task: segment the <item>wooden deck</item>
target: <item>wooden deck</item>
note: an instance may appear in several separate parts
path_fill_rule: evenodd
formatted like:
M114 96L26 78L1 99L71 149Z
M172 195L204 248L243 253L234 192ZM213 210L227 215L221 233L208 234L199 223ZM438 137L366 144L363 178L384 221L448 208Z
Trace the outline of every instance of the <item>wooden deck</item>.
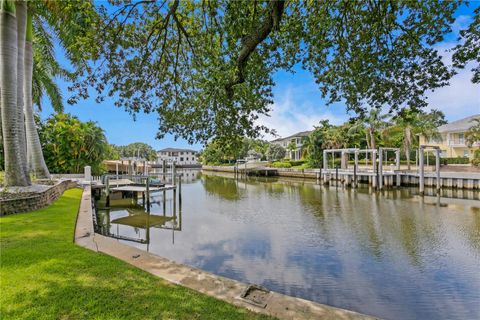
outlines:
M129 192L146 192L147 190L146 186L130 185L127 185L123 186L110 188L110 192L122 192L120 191ZM149 193L156 192L169 190L173 190L177 188L176 186L172 185L166 185L162 187L158 187L154 186L149 187Z

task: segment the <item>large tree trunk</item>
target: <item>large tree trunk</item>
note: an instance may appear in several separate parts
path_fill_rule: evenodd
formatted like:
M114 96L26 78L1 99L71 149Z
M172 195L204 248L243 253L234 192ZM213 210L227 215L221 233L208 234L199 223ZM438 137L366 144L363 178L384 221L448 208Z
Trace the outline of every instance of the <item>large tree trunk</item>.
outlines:
M27 147L28 169L38 178L50 178L50 174L45 162L37 130L34 119L34 113L32 99L32 79L33 65L32 30L32 23L31 16L29 13L27 20L27 36L25 44L25 72L23 88L24 89L25 105L26 138L27 143Z
M2 131L4 147L5 171L4 186L25 186L29 185L29 180L24 171L21 160L21 147L18 140L19 131L24 129L18 127L17 96L17 23L15 13L15 9L7 4L3 4L4 6L0 12L0 78L2 126Z
M16 86L17 93L17 121L19 130L18 133L18 140L20 147L20 157L22 170L29 181L27 154L26 135L25 128L24 105L23 78L24 78L24 56L25 48L27 13L27 4L23 1L16 1L15 4L16 9L17 27L17 88Z

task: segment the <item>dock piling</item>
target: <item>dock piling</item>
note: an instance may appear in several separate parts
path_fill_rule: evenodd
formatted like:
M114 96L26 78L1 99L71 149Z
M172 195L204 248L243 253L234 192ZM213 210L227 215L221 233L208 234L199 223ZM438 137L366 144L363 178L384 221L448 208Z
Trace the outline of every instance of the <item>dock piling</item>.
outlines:
M106 176L106 207L109 207L110 205L110 189L109 178L110 177Z
M440 154L440 149L436 149L436 169L436 187L438 193L440 190Z
M178 183L179 197L179 205L181 205L182 199L182 187L181 189L182 183L182 176L180 176L179 179Z
M419 158L419 169L420 167L419 176L419 189L420 195L423 195L424 193L424 151L423 146L420 147Z
M335 178L336 182L335 183L336 187L338 187L338 179L339 181L338 176L338 164L335 168Z
M382 190L383 186L383 154L384 156L383 148L379 148L379 153L378 172L378 189L381 190Z
M150 187L150 179L148 176L146 179L146 192L147 208L147 212L150 212L150 189L149 191Z

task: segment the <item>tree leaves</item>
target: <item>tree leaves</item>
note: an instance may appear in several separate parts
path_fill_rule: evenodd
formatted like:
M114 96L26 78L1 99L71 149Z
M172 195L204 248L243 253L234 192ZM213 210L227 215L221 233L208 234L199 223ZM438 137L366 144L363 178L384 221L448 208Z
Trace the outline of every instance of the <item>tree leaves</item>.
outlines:
M109 152L107 140L102 129L93 122L82 122L70 114L55 114L40 124L39 133L46 163L52 173L81 173L87 165L91 166L93 174L98 174L102 173L104 169L102 163L106 158Z
M300 66L312 72L322 94L329 102L344 101L349 109L362 116L371 109L388 108L393 112L408 108L419 110L427 105L425 92L448 84L455 71L443 64L441 55L435 47L451 29L453 14L461 2L449 1L289 1L279 10L279 2L269 1L206 1L143 1L129 2L111 1L115 9L100 5L101 19L87 49L92 47L90 55L95 61L86 79L72 87L78 93L71 101L88 96L88 88L92 85L97 90L99 103L106 96L114 97L116 105L133 114L143 111L157 113L159 120L158 139L168 133L191 142L207 142L214 138L228 141L240 136L256 137L270 130L257 122L258 116L268 114L272 101L272 74L279 70L293 70L293 66ZM458 54L458 66L471 57L470 48L475 48L478 27L472 26L470 31L466 31L464 52Z

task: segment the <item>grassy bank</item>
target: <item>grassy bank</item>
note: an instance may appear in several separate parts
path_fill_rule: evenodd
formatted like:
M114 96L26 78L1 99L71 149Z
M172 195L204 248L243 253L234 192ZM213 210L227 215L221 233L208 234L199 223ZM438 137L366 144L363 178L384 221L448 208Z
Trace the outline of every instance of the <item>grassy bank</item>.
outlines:
M0 264L0 313L2 319L180 319L263 319L267 318L182 287L170 284L145 272L114 258L79 247L72 243L76 215L78 210L82 191L77 188L65 192L63 196L48 208L29 213L15 215L0 218L1 259Z

